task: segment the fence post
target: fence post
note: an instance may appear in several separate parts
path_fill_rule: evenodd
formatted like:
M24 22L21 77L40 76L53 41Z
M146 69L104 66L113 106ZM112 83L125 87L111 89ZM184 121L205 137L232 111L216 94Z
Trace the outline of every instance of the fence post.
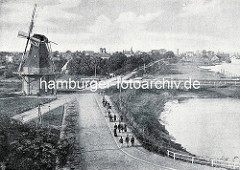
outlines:
M175 161L175 154L177 153L173 153L173 157Z
M192 165L194 162L194 157L192 157Z

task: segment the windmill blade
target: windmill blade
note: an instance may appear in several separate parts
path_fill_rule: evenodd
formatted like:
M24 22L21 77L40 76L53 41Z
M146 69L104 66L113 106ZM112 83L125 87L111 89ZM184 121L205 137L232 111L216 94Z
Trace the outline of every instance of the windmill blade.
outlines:
M29 38L27 33L22 31L19 31L17 36L21 38Z
M32 32L34 25L34 19L36 11L37 4L35 4L33 12L31 21L29 29L29 37Z
M22 58L18 69L19 75L21 70L22 66L22 65L24 61L24 57L26 53L27 48L29 40L29 39L28 37L26 44L24 52L22 56Z
M26 54L27 49L30 38L30 36L32 32L34 24L34 18L36 10L37 4L35 4L34 7L31 21L28 34L21 31L19 31L18 36L23 38L27 38L27 40L24 52L22 56L22 59L20 63L18 71L20 75L21 68L24 60L24 58ZM38 41L32 40L36 42ZM31 38L33 38L32 36Z

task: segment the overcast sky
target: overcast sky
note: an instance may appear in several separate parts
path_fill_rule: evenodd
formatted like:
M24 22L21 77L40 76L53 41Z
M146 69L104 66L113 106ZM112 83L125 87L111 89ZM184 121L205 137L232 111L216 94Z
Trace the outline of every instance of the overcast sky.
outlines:
M52 45L53 50L65 51L70 50L74 51L79 50L93 50L98 51L100 47L104 47L111 52L124 49L129 50L132 46L134 51L139 50L147 50L164 48L175 51L178 47L180 51L191 50L200 50L204 49L209 50L232 52L239 51L240 43L240 1L238 0L172 0L74 0L37 0L38 5L33 33L38 33L45 34L49 39L58 43L58 46ZM30 22L34 4L34 0L0 0L0 51L24 51L26 40L16 37L19 30L27 32Z

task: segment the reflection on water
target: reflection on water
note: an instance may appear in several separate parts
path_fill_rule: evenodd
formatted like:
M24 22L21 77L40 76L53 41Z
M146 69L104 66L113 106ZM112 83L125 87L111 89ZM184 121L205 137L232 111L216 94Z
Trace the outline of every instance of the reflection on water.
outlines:
M165 122L166 127L170 134L176 138L176 142L180 143L184 147L190 152L197 155L206 157L217 158L221 158L223 157L232 159L236 156L240 157L240 100L234 99L224 98L226 99L190 99L180 103L177 101L173 101L166 103L165 110L160 117L163 122Z

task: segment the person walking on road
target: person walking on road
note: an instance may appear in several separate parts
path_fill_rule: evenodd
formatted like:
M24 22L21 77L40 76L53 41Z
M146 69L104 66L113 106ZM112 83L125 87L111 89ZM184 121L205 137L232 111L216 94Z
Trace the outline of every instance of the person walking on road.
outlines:
M120 115L120 121L123 122L123 115Z
M132 146L134 146L134 142L135 140L133 136L131 138L131 142Z
M123 134L124 129L124 125L122 123L121 126L121 130Z
M113 117L110 113L109 117L109 121L112 122Z
M118 127L116 123L115 122L114 129L117 129Z
M120 146L121 148L123 145L123 140L122 135L119 140Z
M116 114L115 116L114 114L114 122L116 122L117 118Z
M124 131L127 132L127 126L128 125L124 124Z
M117 129L114 129L114 136L117 137Z
M105 100L104 96L102 101L103 105L105 104Z
M108 103L108 107L106 108L111 109L111 107L110 103Z
M121 124L119 122L118 126L119 134L121 131Z
M129 136L127 135L125 139L126 144L127 142L127 147L129 147Z

